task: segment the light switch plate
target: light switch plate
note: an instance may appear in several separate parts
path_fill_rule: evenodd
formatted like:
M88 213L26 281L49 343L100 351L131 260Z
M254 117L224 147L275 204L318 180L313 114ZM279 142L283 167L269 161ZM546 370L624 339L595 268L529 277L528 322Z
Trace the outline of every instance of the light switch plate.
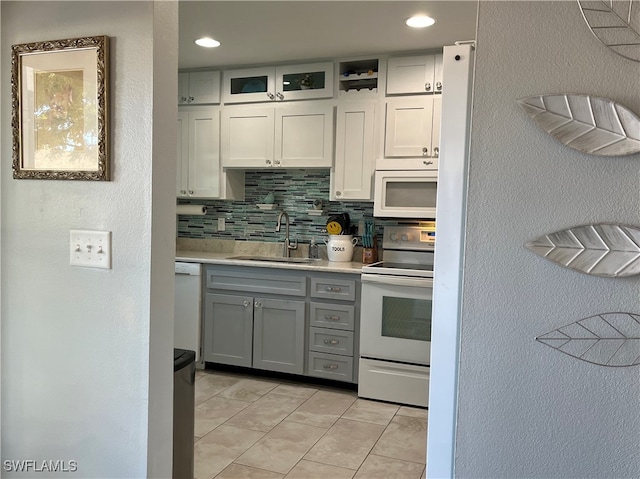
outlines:
M70 230L70 264L74 266L80 266L107 269L111 269L111 231Z
M223 217L219 217L218 220L218 231L220 232L224 232L226 228L225 225L225 218Z

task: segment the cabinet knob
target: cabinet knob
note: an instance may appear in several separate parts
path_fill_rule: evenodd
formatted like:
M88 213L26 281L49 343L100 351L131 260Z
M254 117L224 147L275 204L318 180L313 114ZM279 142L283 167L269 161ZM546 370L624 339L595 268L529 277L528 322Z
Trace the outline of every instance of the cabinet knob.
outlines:
M194 194L194 191L193 190L189 190L189 194L192 195Z
M337 196L341 196L342 194L342 192L340 191L336 191L335 194Z
M243 306L246 307L250 306L251 302L250 304L250 301L246 300L243 302Z
M268 92L267 91L267 95L270 100L274 100L275 98L275 97L272 93Z
M442 82L436 82L436 90L441 91L442 89Z
M439 149L438 147L434 147L433 152L433 157L438 158L439 156Z
M276 95L279 100L284 100L284 97L282 93L281 92L277 92Z
M271 165L271 160L266 160L266 165Z
M331 345L335 345L339 344L339 340L333 339L325 339L324 342L324 344Z
M280 161L279 160L275 160L274 163L275 166L280 165Z
M194 97L192 96L190 96L188 100L189 104L190 103L194 101Z
M186 193L186 190L181 190L180 192L182 195L186 195L187 191Z
M428 155L428 148L424 147L422 149L422 155L423 157L427 157Z
M257 301L254 304L255 307L257 308L261 307L261 303Z
M185 96L181 96L183 97L180 97L180 101L183 103L187 101L187 98Z
M430 166L429 165L433 164L433 161L429 160L427 161L426 159L424 162L423 160L423 164L426 166Z
M430 82L426 82L428 83L425 83L425 91L430 91L432 90L432 86Z

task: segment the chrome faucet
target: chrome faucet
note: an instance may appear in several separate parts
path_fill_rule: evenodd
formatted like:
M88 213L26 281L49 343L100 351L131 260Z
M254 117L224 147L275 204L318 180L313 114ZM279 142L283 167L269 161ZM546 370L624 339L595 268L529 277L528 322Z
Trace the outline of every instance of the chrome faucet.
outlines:
M289 224L290 226L289 216L283 209L278 215L276 227L274 232L280 232L281 226L282 217L284 216L286 221L285 228L285 236L283 252L283 257L290 257L290 250L294 250L298 248L297 240L296 239L292 245L289 235Z

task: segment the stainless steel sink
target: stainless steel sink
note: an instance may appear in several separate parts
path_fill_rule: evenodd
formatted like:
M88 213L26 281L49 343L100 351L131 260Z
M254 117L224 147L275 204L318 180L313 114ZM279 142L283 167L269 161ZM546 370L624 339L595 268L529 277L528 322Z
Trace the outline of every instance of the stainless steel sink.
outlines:
M276 257L254 256L249 255L245 256L236 256L228 258L234 260L238 260L259 261L263 262L284 263L312 263L320 260L317 259L307 258L280 257Z

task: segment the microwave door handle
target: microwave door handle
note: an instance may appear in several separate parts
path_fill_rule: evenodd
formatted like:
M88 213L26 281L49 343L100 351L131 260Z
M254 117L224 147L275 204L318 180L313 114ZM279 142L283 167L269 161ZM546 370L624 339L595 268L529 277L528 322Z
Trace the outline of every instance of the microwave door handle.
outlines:
M368 282L382 284L402 286L406 286L428 288L433 288L433 279L429 278L414 278L385 275L368 274L364 273L361 277L362 282Z

